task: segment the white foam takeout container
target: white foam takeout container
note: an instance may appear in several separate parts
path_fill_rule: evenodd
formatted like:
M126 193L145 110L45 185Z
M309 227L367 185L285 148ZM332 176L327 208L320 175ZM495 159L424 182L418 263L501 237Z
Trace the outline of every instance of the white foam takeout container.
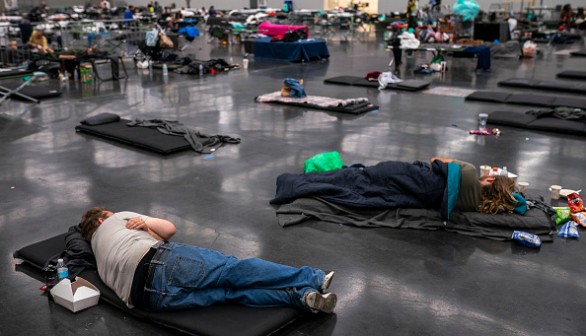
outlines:
M88 281L80 277L76 277L75 281L71 283L69 279L63 279L52 288L50 292L55 302L73 312L75 312L97 305L100 295L100 291L92 284Z

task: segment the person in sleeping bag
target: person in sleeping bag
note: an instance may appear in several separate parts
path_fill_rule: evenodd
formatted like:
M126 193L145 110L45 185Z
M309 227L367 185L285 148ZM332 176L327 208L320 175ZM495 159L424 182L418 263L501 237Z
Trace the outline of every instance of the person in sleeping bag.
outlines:
M452 211L477 211L482 213L493 214L513 211L519 201L519 213L524 214L527 205L521 195L513 196L514 180L501 176L490 176L478 178L475 166L467 162L444 158L433 158L429 163L418 161L412 163L396 161L384 161L373 166L365 167L360 165L321 173L293 174L283 174L278 177L276 195L269 203L274 204L288 204L299 198L317 197L329 202L345 206L366 209L394 209L401 208L434 209L440 211L442 219L448 220Z
M335 272L327 272L307 266L297 268L279 264L257 258L241 259L195 246L167 241L176 233L175 225L169 221L126 211L114 213L102 207L94 207L83 214L80 225L83 237L90 242L96 259L99 276L130 309L136 307L152 311L166 311L208 306L218 303L235 303L253 307L291 306L314 312L333 313L337 300L335 293L327 292Z

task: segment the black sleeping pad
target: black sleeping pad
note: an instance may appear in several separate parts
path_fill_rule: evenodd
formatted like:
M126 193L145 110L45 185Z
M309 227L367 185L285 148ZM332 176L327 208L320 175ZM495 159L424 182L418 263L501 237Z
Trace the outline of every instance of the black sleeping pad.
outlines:
M369 81L363 77L353 76L339 76L330 78L324 80L324 83L331 84L348 85L357 86L378 88L379 86L378 81ZM413 79L409 80L405 80L401 82L387 85L386 89L396 90L415 91L423 90L429 86L432 83L428 81L416 80Z
M465 98L466 100L479 101L495 102L500 103L504 103L512 94L507 92L489 91L475 91L469 95Z
M538 118L535 116L527 114L523 112L503 111L496 111L489 114L488 123L498 125L502 125L537 130L554 132L564 134L569 134L586 135L586 123L583 121L567 120L550 117L544 117Z
M130 127L125 125L131 120L122 119L116 122L93 126L85 125L79 125L75 128L77 132L87 133L93 135L103 138L146 149L163 154L169 154L189 149L191 148L186 139L181 136L166 135L153 128L141 127Z
M519 78L514 78L501 81L498 84L502 86L535 89L539 90L556 91L578 93L586 93L586 83L570 81L553 81L535 80Z
M238 305L228 304L170 312L150 312L139 309L130 309L117 296L112 290L103 283L95 270L85 270L79 276L89 281L99 289L101 302L106 302L133 316L186 333L194 335L238 335L247 336L266 335L274 332L284 327L300 317L303 313L296 309L288 307L272 308L254 308ZM23 260L39 272L38 276L42 277L42 269L47 261L65 249L65 233L27 246L16 251L12 256Z
M564 71L557 74L557 77L563 78L578 79L586 80L586 71L575 71L567 70L569 71Z

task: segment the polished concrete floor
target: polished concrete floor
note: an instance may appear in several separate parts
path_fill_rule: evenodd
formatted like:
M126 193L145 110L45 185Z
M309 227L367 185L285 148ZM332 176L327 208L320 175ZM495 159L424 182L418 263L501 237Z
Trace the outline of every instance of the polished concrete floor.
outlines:
M82 86L70 84L62 97L33 105L8 100L0 106L0 117L9 120L0 137L0 335L172 335L171 331L134 318L104 304L74 315L48 301L38 289L42 284L15 269L14 250L65 231L91 206L104 205L114 210L130 210L172 220L179 229L175 240L215 249L241 257L257 256L293 266L308 265L338 271L331 288L340 297L335 315L307 318L282 331L283 335L579 335L586 331L586 245L583 240L567 241L557 238L535 251L512 243L473 238L452 233L386 229L365 229L333 225L304 225L283 229L277 225L273 208L267 203L274 196L276 176L285 172L301 172L304 160L320 152L338 150L346 163L372 164L384 160L424 160L437 155L454 157L477 164L504 165L530 183L529 195L548 197L551 183L574 189L585 188L586 137L501 127L501 137L469 136L467 132L476 127L477 114L505 107L521 111L527 107L467 102L462 97L325 85L323 78L346 74L361 75L388 67L389 56L379 35L357 35L349 44L333 37L329 42L330 62L299 64L253 61L249 69L203 78L172 74L165 81L159 72L151 73L130 69L129 80ZM242 144L222 148L211 158L186 152L165 157L74 132L74 128L82 118L101 112L114 112L129 118L158 118L178 120L204 132L242 137ZM430 58L422 53L403 60L402 78L430 78L433 86L462 89L498 89L497 81L512 77L551 79L561 70L584 69L586 61L546 50L536 59L493 60L492 72L474 73L474 59L450 59L447 74L413 75L411 67ZM304 78L307 93L341 98L365 96L380 106L380 110L357 116L254 103L254 96L280 89L282 77ZM224 47L201 39L189 47L201 58L222 57L240 63L244 52L237 46Z

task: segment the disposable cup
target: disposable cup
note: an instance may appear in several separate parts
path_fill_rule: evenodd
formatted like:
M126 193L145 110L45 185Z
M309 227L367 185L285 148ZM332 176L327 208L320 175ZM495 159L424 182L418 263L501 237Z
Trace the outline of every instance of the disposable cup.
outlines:
M491 166L487 165L481 165L480 168L480 177L486 176L489 175L492 168Z
M551 199L556 200L560 198L560 192L562 188L562 186L558 185L551 185L550 188L551 195Z
M479 130L486 129L487 125L488 114L486 113L482 113L478 114L478 128Z
M527 182L518 182L517 184L517 188L519 192L523 193L528 189L529 185L529 183Z
M248 69L249 61L248 59L243 59L243 67L244 69Z

